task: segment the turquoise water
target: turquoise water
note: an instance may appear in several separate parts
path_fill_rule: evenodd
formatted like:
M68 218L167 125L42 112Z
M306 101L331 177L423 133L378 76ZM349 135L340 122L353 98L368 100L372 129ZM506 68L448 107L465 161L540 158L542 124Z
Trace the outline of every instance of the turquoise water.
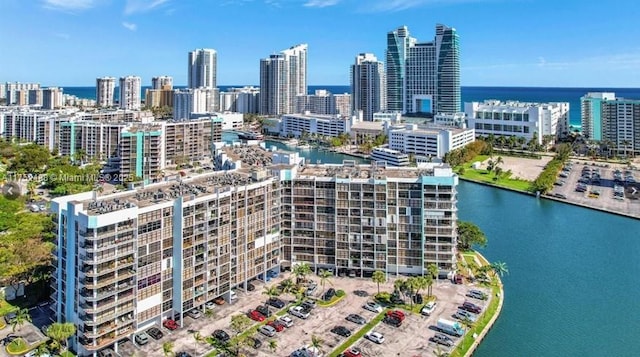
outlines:
M474 355L479 357L564 356L640 356L640 304L640 283L637 278L640 271L640 221L569 205L466 182L459 184L459 218L475 222L488 236L488 246L480 251L491 261L505 261L511 273L504 277L505 299L502 314ZM301 151L303 156L329 163L341 163L345 155L311 151Z

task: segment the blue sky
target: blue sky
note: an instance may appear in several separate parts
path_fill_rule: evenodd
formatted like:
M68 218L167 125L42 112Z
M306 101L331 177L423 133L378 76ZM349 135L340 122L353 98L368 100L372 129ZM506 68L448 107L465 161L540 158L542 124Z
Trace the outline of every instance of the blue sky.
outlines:
M172 75L176 84L186 84L187 52L195 48L212 48L218 50L218 84L258 84L259 59L298 43L309 43L308 74L310 84L349 84L349 65L359 52L372 52L384 61L387 32L406 24L412 35L422 41L433 39L435 23L441 23L457 28L461 42L461 85L501 86L618 87L640 87L640 28L637 24L638 5L633 0L588 1L566 0L197 0L0 0L0 81L40 82L44 85L94 85L97 76L140 75L147 86L154 75Z

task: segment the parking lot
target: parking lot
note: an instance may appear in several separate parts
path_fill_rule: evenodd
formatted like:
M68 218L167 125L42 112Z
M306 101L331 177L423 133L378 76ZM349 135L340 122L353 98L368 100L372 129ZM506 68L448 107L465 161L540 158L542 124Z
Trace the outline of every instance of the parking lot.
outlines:
M573 164L570 171L564 173L568 177L559 177L557 183L564 182L562 185L555 185L553 190L550 195L562 198L569 202L610 211L634 215L640 217L640 199L634 199L632 184L621 182L616 184L614 181L614 173L617 169L624 174L628 169L625 165L605 164L599 163L595 165L588 161L572 160ZM614 197L614 186L617 185L626 189L624 197ZM582 174L586 172L590 172L590 177L595 177L595 174L599 174L600 181L589 179L585 180ZM640 171L634 170L627 171L637 180L640 180ZM582 178L584 187L580 192L576 190ZM640 196L639 193L634 196Z

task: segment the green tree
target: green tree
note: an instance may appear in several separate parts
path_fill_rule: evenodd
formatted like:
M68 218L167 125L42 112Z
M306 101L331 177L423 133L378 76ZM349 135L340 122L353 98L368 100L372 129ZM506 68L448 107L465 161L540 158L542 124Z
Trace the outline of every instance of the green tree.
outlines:
M475 245L482 247L485 247L487 243L486 235L480 230L478 226L470 222L462 221L458 220L457 228L458 238L458 248L461 250L470 250Z
M280 295L280 291L276 286L270 285L272 286L265 286L262 293L263 295L267 295L269 299L270 298L276 297Z
M498 275L501 277L505 276L504 275L509 273L509 271L505 262L497 261L498 262L494 262L490 265L492 272L493 270L494 275Z
M282 292L283 293L287 294L288 293L292 293L294 289L296 286L292 279L290 278L288 278L281 281L280 285L279 285Z
M277 340L272 340L274 339L270 340L268 344L268 349L269 347L270 352L274 353L276 352L278 348L278 344Z
M299 284L300 282L305 280L306 276L312 273L312 271L308 263L307 262L303 262L295 265L292 270L293 273L296 277L296 284Z
M326 282L332 285L334 284L329 280L333 277L333 272L323 269L322 268L319 272L320 284L322 287L322 292L324 292Z
M231 321L230 326L231 330L235 332L236 334L237 335L243 332L249 327L253 324L253 321L248 317L244 314L238 314L231 317Z
M386 273L382 271L378 270L373 273L372 278L373 282L377 284L378 295L379 293L380 295L380 284L384 284L386 281Z
M168 342L164 342L162 346L163 350L163 353L165 357L169 357L173 355L173 350L174 346L173 342L167 341Z
M75 324L66 322L67 323L54 323L49 326L46 331L46 335L52 340L52 344L56 350L64 351L67 347L67 343L68 339L75 335L76 331Z
M311 347L317 348L316 349L320 352L324 351L323 350L324 340L319 337L315 335L312 335L311 340Z
M50 352L46 345L47 344L40 344L34 351L34 356L37 357L49 357L51 354L51 350Z
M11 162L8 170L13 171L20 173L33 174L38 174L43 173L50 159L50 152L45 147L35 144L30 144L28 145L19 147L16 155Z
M16 315L13 321L11 322L12 330L15 334L16 329L19 328L27 322L31 322L32 320L28 309L24 308L17 311L16 310Z
M430 263L429 265L428 263L427 269L429 274L432 278L432 283L435 282L437 282L438 275L439 273L439 269L436 264L432 263ZM432 287L430 284L428 295L431 296L432 294Z

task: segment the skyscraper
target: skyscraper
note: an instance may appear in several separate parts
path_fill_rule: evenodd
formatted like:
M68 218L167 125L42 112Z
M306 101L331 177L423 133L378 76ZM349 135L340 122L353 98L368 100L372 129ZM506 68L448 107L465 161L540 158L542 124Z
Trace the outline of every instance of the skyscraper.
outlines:
M423 112L430 113L452 113L461 111L460 86L459 50L459 39L455 29L440 24L436 26L436 35L433 41L427 42L419 42L414 38L410 37L407 27L403 26L387 34L386 66L387 70L387 109L407 113Z
M586 139L598 141L609 150L615 150L620 155L628 156L638 154L640 150L640 109L640 100L616 97L615 93L609 92L590 92L581 98L581 113L582 133Z
M188 61L188 87L191 88L217 88L217 54L215 50L211 49L196 49L193 51L189 52Z
M289 48L260 61L260 114L275 115L295 113L295 104L296 95L307 95L307 56L308 44L300 44Z
M96 78L96 107L109 107L113 106L114 101L115 85L115 78L111 77Z
M119 107L122 109L133 110L141 108L141 78L136 76L128 76L126 77L121 77L119 80Z
M364 120L369 121L373 120L373 113L386 110L385 76L383 63L378 61L374 54L366 53L361 53L356 58L355 63L351 67L351 98L352 102L351 107L353 111L357 111L362 110Z

